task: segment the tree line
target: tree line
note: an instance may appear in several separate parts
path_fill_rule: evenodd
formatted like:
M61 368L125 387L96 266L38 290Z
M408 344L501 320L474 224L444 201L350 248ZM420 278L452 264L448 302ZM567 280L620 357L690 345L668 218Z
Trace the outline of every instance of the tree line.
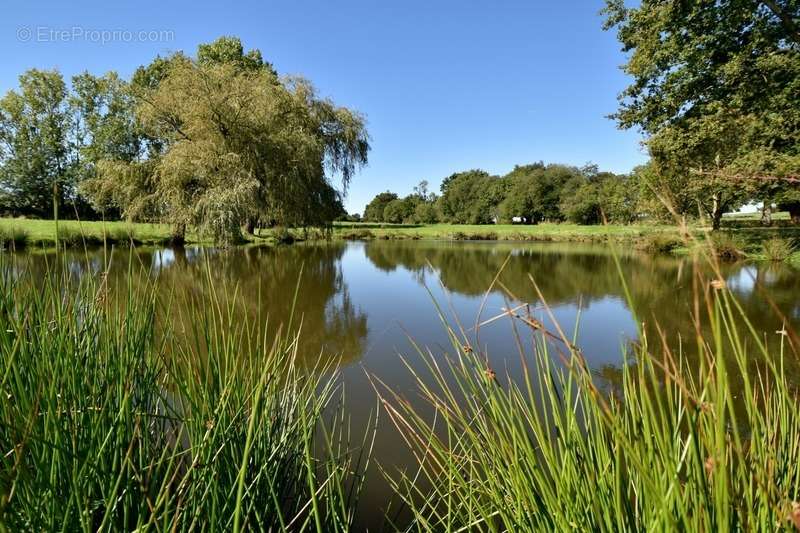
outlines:
M363 216L364 221L396 223L432 223L441 222L466 224L563 222L568 221L583 224L596 224L606 220L613 223L632 223L640 213L639 206L642 192L633 176L600 171L596 165L587 165L581 168L565 165L539 163L520 165L504 176L491 175L483 170L471 170L452 174L443 180L438 194L428 192L428 181L422 181L411 194L402 198L389 191L378 194L365 208Z
M19 88L0 98L0 208L6 215L40 217L123 218L134 221L158 221L171 224L175 241L182 241L188 228L194 228L223 243L240 239L242 227L251 233L257 225L324 226L343 213L342 198L356 170L366 163L370 146L363 116L318 95L311 82L299 77L280 76L258 50L245 51L239 38L224 37L198 47L195 57L178 52L139 67L127 81L113 71L99 76L85 72L71 78L69 85L58 71L32 69L19 76Z
M19 88L0 98L0 211L10 215L49 217L121 218L169 223L178 242L190 226L226 243L259 225L324 226L345 215L341 200L356 170L366 163L370 146L363 116L319 96L310 81L279 75L257 50L245 51L238 38L226 37L199 46L193 58L181 52L152 60L126 80L111 71L100 76L82 72L67 83L57 71L30 70L19 77ZM366 208L364 218L371 221L481 223L512 221L630 222L648 216L670 221L682 217L702 218L718 229L723 214L750 203L762 203L764 224L770 223L773 208L789 211L793 221L800 222L800 4L794 0L728 0L724 2L668 2L644 0L636 7L627 7L623 0L606 0L604 28L616 31L627 61L622 67L633 81L619 96L619 107L612 116L620 128L639 129L651 160L627 175L616 175L591 168L537 164L518 166L506 176L494 176L476 169L447 176L438 195L428 191L427 182L403 199L388 191L377 196Z
M728 0L721 2L665 2L661 0L642 0L637 7L626 7L624 0L606 0L604 29L616 31L627 61L622 68L633 80L619 96L619 107L612 117L622 129L636 128L643 135L650 162L623 176L560 165L524 165L499 178L477 169L452 175L443 180L440 197L424 198L415 193L402 199L390 192L381 193L368 205L363 218L374 221L446 222L478 224L514 220L531 222L567 220L585 224L598 223L603 216L611 222L627 222L646 217L670 222L682 218L704 218L714 229L719 228L723 214L749 204L762 203L762 223L770 225L773 209L788 211L793 222L800 223L800 4L795 0Z

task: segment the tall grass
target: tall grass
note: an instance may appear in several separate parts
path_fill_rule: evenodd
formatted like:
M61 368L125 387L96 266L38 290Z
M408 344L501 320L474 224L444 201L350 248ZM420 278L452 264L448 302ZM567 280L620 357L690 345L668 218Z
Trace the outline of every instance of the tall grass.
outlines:
M664 531L761 531L800 527L800 405L790 372L797 369L796 338L792 332L756 332L722 280L697 276L696 339L683 342L656 328L655 339L649 339L643 330L615 381L603 383L589 368L580 350L562 330L546 331L540 317L509 311L516 328L533 329L534 348L520 348L522 376L510 377L491 367L489 356L471 345L467 334L447 326L452 343L444 360L418 347L425 371L417 372L408 364L429 412L375 380L389 415L418 460L418 470L389 476L414 518L410 530L439 531Z
M299 332L288 329L274 337L259 336L256 325L234 321L234 303L223 305L210 285L202 296L161 305L152 286L121 287L113 299L104 277L74 281L60 264L45 281L16 276L25 265L6 263L0 291L0 528L8 531L215 530L287 530L348 531L360 488L361 458L351 458L341 415L329 427L321 422L336 389L335 368L300 369L296 364ZM190 307L189 331L176 331L177 326L154 317L168 317L170 305Z
M22 228L16 227L10 227L8 228L0 228L0 248L7 250L19 250L23 249L29 244L30 236L28 232Z
M791 240L774 237L773 238L766 240L762 243L762 251L767 260L775 262L780 262L785 261L791 257L795 250L795 246Z

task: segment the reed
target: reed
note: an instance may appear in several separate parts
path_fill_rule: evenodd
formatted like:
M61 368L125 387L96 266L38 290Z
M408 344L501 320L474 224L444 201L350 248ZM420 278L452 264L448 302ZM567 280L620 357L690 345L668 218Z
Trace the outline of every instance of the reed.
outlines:
M762 242L762 248L763 254L767 260L775 262L782 262L788 260L795 251L796 248L792 240L775 237Z
M74 279L63 264L54 265L44 281L17 275L25 267L6 256L0 288L0 477L0 529L9 531L214 530L289 530L344 531L350 529L361 484L360 477L368 453L352 457L343 415L329 409L337 388L336 367L302 368L296 365L299 333L290 326L271 338L261 334L255 324L233 320L235 302L223 304L210 285L193 299L169 298L166 304L151 286L109 288L103 276ZM186 305L191 309L187 332L160 317L168 317L171 305Z
M452 342L444 356L417 347L416 354L424 363L422 373L409 363L424 409L373 378L390 418L418 460L418 470L387 475L413 517L409 530L438 531L637 531L648 530L719 531L759 531L800 528L800 406L792 376L797 370L796 335L791 331L756 332L721 278L706 278L696 273L696 339L682 340L655 327L652 340L641 330L638 341L623 353L624 364L617 378L606 382L589 369L581 351L559 327L544 330L547 308L539 316L509 310L516 331L530 328L534 341L531 349L519 338L522 375L513 377L491 367L491 357L473 344L463 330L450 326L444 312L441 316Z

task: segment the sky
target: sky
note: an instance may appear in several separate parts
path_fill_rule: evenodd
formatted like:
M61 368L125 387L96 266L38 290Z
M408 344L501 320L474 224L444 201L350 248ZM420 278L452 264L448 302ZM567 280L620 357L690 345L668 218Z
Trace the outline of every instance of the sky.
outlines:
M311 80L323 96L365 114L372 146L368 164L351 182L345 205L349 212L362 212L366 203L376 194L389 189L405 196L423 179L437 192L442 179L454 172L476 168L503 175L516 165L539 161L577 165L593 162L603 170L624 173L647 159L636 131L620 131L608 116L616 110L617 95L630 81L620 68L625 59L613 32L602 31L601 0L428 0L320 0L216 2L171 0L120 0L113 2L5 0L0 27L0 93L16 88L18 75L29 68L56 68L68 77L85 70L99 74L113 69L125 76L157 55L179 50L194 54L197 45L227 34L240 37L246 49L258 48L281 74L299 74Z

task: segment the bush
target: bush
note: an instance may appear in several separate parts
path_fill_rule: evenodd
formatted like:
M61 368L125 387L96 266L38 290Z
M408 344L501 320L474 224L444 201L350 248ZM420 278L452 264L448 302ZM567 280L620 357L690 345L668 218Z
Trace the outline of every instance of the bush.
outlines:
M287 228L283 227L278 227L273 230L273 237L278 244L291 244L295 242L295 238Z
M790 240L774 237L762 243L762 250L767 259L771 261L781 262L786 260L791 256L795 249L794 245Z
M124 245L135 245L141 243L136 236L133 227L129 226L123 226L112 229L106 236L106 243L114 243Z
M15 227L10 228L0 228L0 247L9 250L17 250L25 248L29 241L29 235L27 231L21 228Z
M484 240L498 240L498 234L494 232L478 233L479 232L470 233L466 233L459 231L457 231L451 234L451 240L471 240L475 241Z
M433 203L423 202L416 206L414 214L414 218L416 222L426 224L433 224L437 223L439 219L438 212L435 205Z
M370 240L375 238L375 235L371 231L364 229L354 230L346 232L342 232L340 235L341 238L347 240Z
M709 240L713 253L721 260L726 261L736 261L745 257L744 248L744 244L740 239L733 235L728 233L714 233Z
M655 233L647 235L637 242L637 248L648 253L654 253L669 254L684 244L682 240L677 235L661 233Z
M97 235L87 234L78 229L70 227L59 227L58 232L58 245L64 247L98 246L103 244L103 239Z

